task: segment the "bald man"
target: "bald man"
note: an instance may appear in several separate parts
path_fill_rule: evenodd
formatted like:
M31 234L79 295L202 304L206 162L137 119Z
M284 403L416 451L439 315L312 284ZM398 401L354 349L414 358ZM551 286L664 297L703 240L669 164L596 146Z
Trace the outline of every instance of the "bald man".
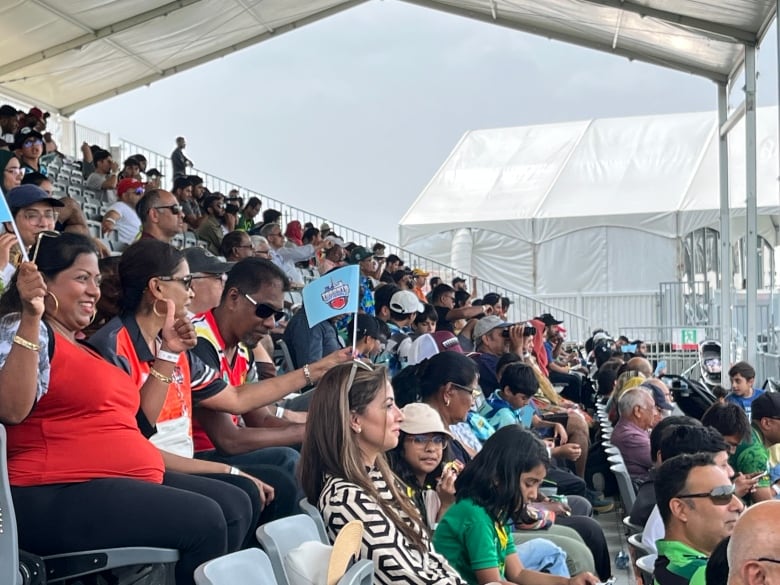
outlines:
M652 377L653 373L653 369L651 364L646 358L640 357L632 357L626 364L626 370L631 371L636 371L641 373L647 378Z
M770 500L751 506L737 522L732 534L727 553L729 569L729 585L780 585L780 501Z

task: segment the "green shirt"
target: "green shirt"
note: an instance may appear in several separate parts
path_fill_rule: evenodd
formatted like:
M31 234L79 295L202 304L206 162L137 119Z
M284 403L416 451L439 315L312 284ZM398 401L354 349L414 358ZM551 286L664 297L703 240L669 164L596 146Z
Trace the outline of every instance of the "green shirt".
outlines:
M433 535L433 542L435 550L446 558L456 571L471 585L477 585L475 571L485 569L498 568L501 580L505 578L505 560L508 555L515 554L516 550L511 531L507 526L498 525L489 515L486 510L469 499L462 499L449 508L439 523Z
M740 443L735 452L730 458L729 463L736 473L742 473L746 475L752 474L763 471L770 471L769 458L769 450L764 444L763 437L760 432L755 426L751 426L751 440ZM757 487L763 488L772 485L768 474L758 481Z
M656 542L658 556L655 563L654 580L654 585L682 585L690 583L692 585L706 585L705 574L708 557L704 554L678 541L661 539Z

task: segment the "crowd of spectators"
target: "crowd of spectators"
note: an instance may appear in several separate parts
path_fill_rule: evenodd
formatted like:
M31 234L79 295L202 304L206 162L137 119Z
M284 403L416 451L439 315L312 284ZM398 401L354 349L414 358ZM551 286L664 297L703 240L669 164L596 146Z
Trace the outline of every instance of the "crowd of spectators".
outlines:
M655 580L661 585L703 581L709 560L725 563L737 582L757 583L775 561L751 556L746 547L758 518L744 507L775 497L780 469L770 450L780 439L780 396L754 388L755 370L743 361L730 368L731 390L699 420L679 415L669 388L648 359L648 344L596 331L583 350L567 341L563 321L548 313L510 320L511 299L493 291L476 298L460 276L447 283L376 244L370 248L345 241L327 224L283 222L280 210L263 209L261 199L209 191L185 154L186 139L177 137L169 183L138 154L118 164L107 150L84 145L79 166L84 185L101 200L100 236L90 235L79 201L55 193L46 165L59 155L40 109L22 113L0 106L2 191L14 219L0 239L0 419L8 430L8 465L22 549L41 556L93 549L137 545L179 549L176 583L193 584L193 570L204 561L254 545L254 530L265 522L296 513L302 496L319 509L331 539L352 519L364 525L360 557L373 560L375 583L509 583L594 585L613 576L612 562L603 531L592 515L613 509L613 500L595 489L590 477L599 465L599 436L592 417L596 401L606 401L616 426L610 440L619 450L639 495L629 517L644 527L643 542L657 553ZM359 266L359 311L309 326L306 307L286 293L347 264ZM201 244L180 250L172 244L184 230Z

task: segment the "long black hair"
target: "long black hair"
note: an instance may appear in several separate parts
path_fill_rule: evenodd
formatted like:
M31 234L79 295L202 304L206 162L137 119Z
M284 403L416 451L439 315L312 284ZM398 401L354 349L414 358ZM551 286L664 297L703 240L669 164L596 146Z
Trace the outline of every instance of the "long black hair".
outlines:
M509 425L500 429L486 441L482 449L472 461L468 463L455 482L457 500L470 499L476 504L485 509L494 521L503 524L510 520L518 524L523 522L525 503L520 486L520 476L540 465L549 466L549 457L545 445L532 433L524 429L519 425Z
M151 278L162 276L172 276L184 259L184 254L166 242L154 239L143 239L134 243L125 250L119 263L118 272L122 291L121 308L123 314L131 314L136 312L140 305L145 291Z
M463 354L451 351L444 351L420 362L419 364L405 368L394 377L391 382L394 389L396 402L401 408L407 404L420 401L425 402L438 391L441 387L449 382L464 386L471 384L477 375L478 369L474 361Z

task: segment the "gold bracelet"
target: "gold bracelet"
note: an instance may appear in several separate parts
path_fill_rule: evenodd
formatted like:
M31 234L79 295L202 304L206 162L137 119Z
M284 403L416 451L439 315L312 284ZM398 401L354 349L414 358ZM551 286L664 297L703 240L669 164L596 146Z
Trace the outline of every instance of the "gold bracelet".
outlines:
M37 352L40 350L40 345L36 343L27 340L15 334L12 341L16 344L21 346L27 349Z
M173 382L173 376L166 376L161 373L153 368L150 368L149 373L155 378L160 381L164 383L169 384Z

